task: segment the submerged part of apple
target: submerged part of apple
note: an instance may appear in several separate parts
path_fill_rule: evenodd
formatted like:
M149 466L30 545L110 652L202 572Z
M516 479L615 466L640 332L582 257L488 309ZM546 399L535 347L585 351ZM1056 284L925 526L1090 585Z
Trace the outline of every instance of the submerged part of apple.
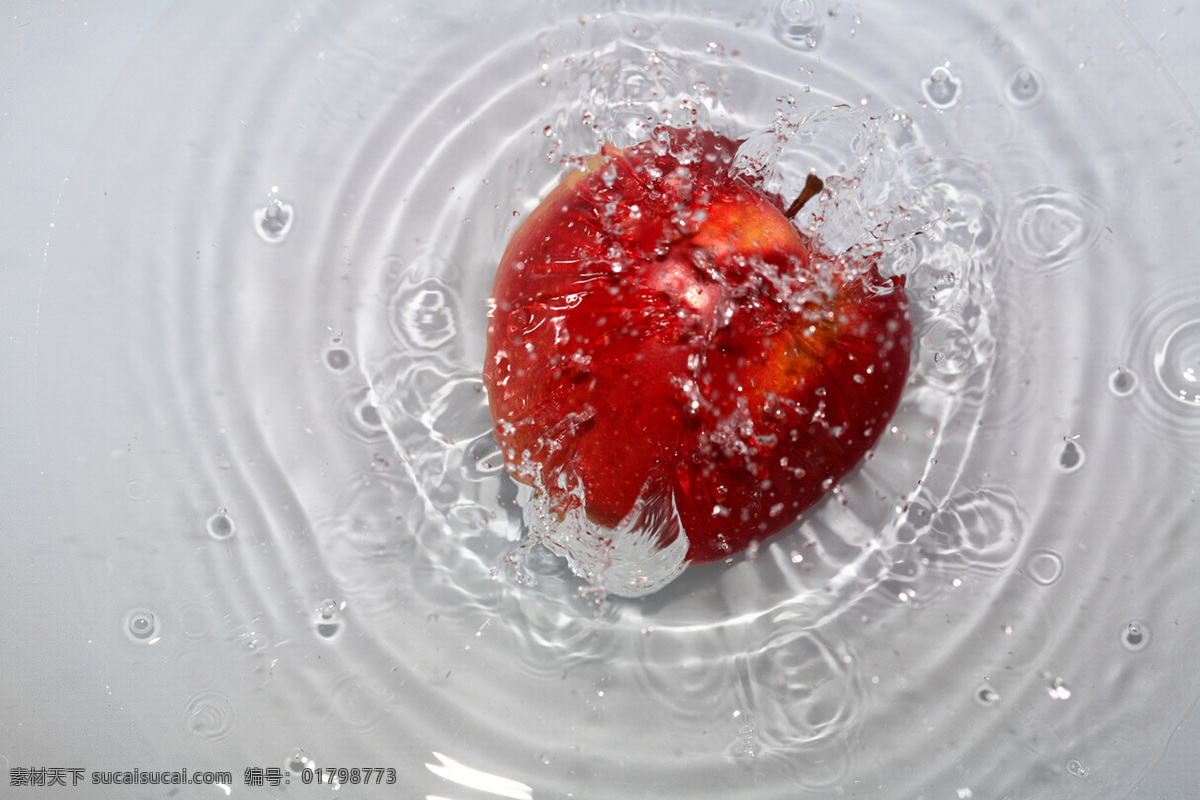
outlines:
M563 180L521 225L504 253L496 276L484 375L495 430L509 473L526 488L521 495L537 513L526 515L544 541L568 557L576 571L616 594L641 594L672 578L686 564L720 560L787 527L853 469L877 441L898 405L909 366L911 327L902 277L882 277L872 259L833 258L817 252L785 215L779 201L733 168L738 142L707 130L663 128L650 141L622 151L609 147ZM643 571L641 561L657 554L675 563Z

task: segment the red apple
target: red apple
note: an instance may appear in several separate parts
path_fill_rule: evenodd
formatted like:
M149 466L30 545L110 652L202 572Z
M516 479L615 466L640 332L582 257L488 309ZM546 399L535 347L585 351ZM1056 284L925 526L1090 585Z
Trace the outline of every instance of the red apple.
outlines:
M721 559L785 528L855 467L880 437L899 402L909 366L911 329L903 277L882 277L872 260L837 259L812 252L810 241L794 227L779 201L732 167L738 142L709 131L662 127L650 141L621 151L610 146L564 179L522 224L507 247L496 274L484 374L493 419L510 475L548 495L550 509L562 516L580 504L597 530L615 527L646 496L672 498L688 542L687 559L694 564Z

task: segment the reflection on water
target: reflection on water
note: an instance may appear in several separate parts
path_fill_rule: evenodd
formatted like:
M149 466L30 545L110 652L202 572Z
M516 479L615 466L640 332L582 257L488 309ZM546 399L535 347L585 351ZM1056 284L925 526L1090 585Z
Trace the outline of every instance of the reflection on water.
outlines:
M1154 760L1200 689L1194 672L1160 669L1196 644L1172 622L1196 609L1198 586L1180 553L1195 522L1193 446L1200 428L1200 293L1190 275L1196 227L1182 219L1199 169L1194 117L1139 57L1131 34L1106 10L1076 17L1070 7L968 2L932 15L905 4L780 1L731 9L591 3L561 16L544 7L303 6L295 14L178 8L151 34L112 93L65 192L48 257L43 303L42 442L71 590L53 599L87 624L108 689L163 760L209 758L303 770L354 763L392 766L411 795L447 796L459 786L510 797L879 796L1121 796ZM640 599L605 598L527 534L514 484L504 475L480 379L491 278L506 240L575 158L644 140L653 124L695 122L742 138L771 190L794 196L811 168L831 179L799 221L834 253L870 243L892 274L907 274L916 335L912 376L897 417L866 462L797 525L729 562L688 569L664 590Z

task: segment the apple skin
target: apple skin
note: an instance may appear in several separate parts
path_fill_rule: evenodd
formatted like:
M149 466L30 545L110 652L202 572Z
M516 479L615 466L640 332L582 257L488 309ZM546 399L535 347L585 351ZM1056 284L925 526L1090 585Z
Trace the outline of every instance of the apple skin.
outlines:
M527 218L507 245L495 278L484 373L491 413L510 475L550 495L550 508L562 515L582 502L589 521L611 529L631 512L640 496L672 499L688 541L687 561L701 563L722 559L789 526L858 464L878 440L898 405L909 367L912 330L902 277L882 277L874 263L812 256L809 242L784 214L781 203L732 168L738 142L708 130L662 128L647 142L622 151L610 146L566 177Z

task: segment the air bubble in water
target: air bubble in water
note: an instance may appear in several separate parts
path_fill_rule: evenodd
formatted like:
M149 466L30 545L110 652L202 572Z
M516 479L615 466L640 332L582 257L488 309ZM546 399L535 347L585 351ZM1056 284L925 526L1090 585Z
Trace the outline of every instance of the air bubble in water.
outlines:
M1128 650L1132 652L1137 652L1143 650L1148 646L1150 638L1150 632L1148 627L1143 622L1137 621L1131 621L1121 628L1121 644Z
M288 234L292 227L294 219L294 210L291 204L282 201L278 196L278 187L272 187L264 206L256 209L253 216L255 230L263 241L273 244L281 242Z
M956 105L961 95L962 83L946 66L938 66L932 70L929 76L922 84L922 90L925 97L934 107L941 109L947 109Z
M1176 327L1168 336L1162 347L1154 355L1154 368L1159 384L1174 399L1189 406L1200 407L1200 320L1192 320Z
M206 523L206 529L208 533L212 538L220 540L225 540L230 538L234 535L235 527L233 520L228 514L226 509L222 508L208 519Z
M1042 95L1042 84L1038 75L1028 68L1022 67L1010 79L1006 88L1006 95L1013 104L1022 106L1032 104Z
M1077 778L1082 779L1086 779L1089 774L1088 768L1079 761L1073 759L1068 762L1066 768L1068 773Z
M1138 384L1138 379L1136 373L1122 367L1118 367L1109 377L1109 388L1116 396L1121 397L1130 395L1136 388Z
M1030 554L1025 563L1025 571L1029 578L1040 585L1049 586L1056 582L1062 575L1064 568L1062 557L1050 549L1037 549Z
M158 641L160 637L156 615L152 611L145 609L136 609L128 613L125 619L125 632L135 641L148 644L152 644Z

